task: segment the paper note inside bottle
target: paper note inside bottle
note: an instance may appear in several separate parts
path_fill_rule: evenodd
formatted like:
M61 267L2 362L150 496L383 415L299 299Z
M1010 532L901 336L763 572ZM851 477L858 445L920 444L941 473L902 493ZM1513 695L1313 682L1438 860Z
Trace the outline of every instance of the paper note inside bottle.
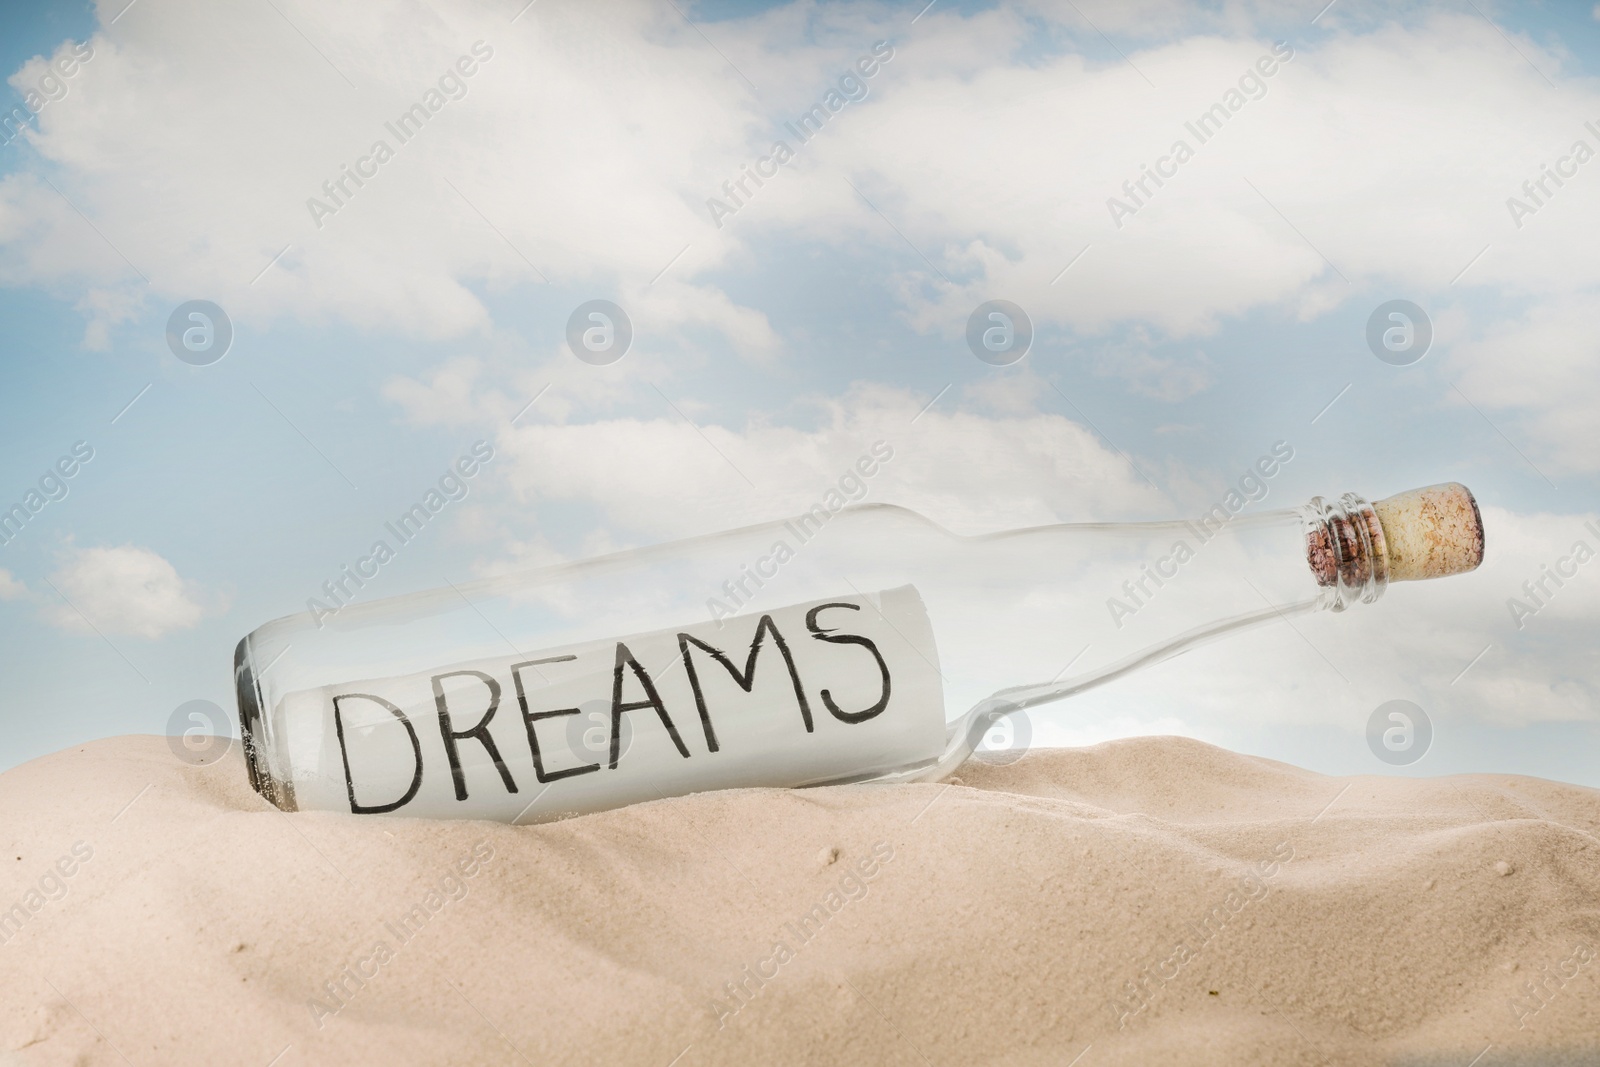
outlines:
M936 647L925 607L915 588L906 586L874 594L842 596L714 622L446 666L398 677L360 680L290 693L277 705L278 724L289 740L296 807L370 814L531 821L710 789L750 786L796 786L867 774L938 757L947 737Z

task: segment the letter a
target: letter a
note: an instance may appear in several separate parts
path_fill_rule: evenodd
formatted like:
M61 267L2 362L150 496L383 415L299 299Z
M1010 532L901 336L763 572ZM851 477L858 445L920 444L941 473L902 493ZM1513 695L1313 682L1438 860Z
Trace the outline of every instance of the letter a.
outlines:
M1136 214L1136 210L1117 197L1108 198L1107 203L1111 218L1116 228L1120 230L1123 225L1123 218L1132 216Z
M323 226L322 217L336 214L337 210L315 197L307 199L307 206L313 221L319 231Z
M722 201L716 198L708 198L706 202L713 221L718 229L722 228L723 224L722 218L736 214L735 210Z
M1514 225L1518 229L1523 227L1522 217L1535 215L1537 210L1515 197L1508 197L1506 203Z

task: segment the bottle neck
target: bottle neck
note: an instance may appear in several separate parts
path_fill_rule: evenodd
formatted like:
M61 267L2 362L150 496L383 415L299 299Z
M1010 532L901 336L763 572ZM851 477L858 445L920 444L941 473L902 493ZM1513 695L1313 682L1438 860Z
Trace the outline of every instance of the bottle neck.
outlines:
M1306 505L1256 517L1256 524L1266 525L1298 519L1303 536L1304 559L1312 575L1304 596L1268 604L1262 608L1204 623L1109 664L1080 675L1002 690L974 707L951 728L949 746L939 761L874 780L932 780L948 774L971 754L987 727L1000 718L1091 689L1141 668L1162 661L1205 642L1271 622L1322 610L1340 612L1357 603L1370 604L1379 599L1388 585L1391 570L1383 527L1373 506L1357 494L1347 493L1333 501L1314 496ZM1237 533L1244 524L1228 527Z
M1389 581L1389 560L1383 528L1372 505L1356 494L1346 493L1335 502L1316 497L1299 509L1305 531L1307 560L1319 589L1318 608L1341 612L1356 603L1371 604L1381 597Z

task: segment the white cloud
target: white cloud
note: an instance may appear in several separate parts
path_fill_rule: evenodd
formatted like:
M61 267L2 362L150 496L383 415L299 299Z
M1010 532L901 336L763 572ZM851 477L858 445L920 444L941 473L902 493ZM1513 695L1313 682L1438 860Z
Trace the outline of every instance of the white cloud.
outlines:
M1158 86L1152 90L1129 66L1092 67L1074 54L1027 66L995 60L974 71L925 57L938 44L914 37L882 77L881 96L836 137L818 138L811 194L780 199L790 225L831 215L836 229L882 232L883 225L837 176L851 176L947 273L977 275L972 283L948 286L918 267L942 292L940 321L971 307L979 290L1003 292L1037 313L1093 331L1126 319L1149 320L1177 333L1208 330L1219 316L1316 294L1316 279L1339 279L1316 251L1326 252L1355 287L1381 279L1440 290L1489 237L1512 235L1503 200L1547 154L1583 132L1569 117L1594 110L1597 97L1585 82L1568 82L1559 112L1543 109L1551 91L1490 26L1475 17L1436 17L1412 28L1396 26L1298 49L1210 142L1202 144L1183 125L1231 90L1272 43L1246 36L1197 38L1138 51L1130 57ZM1485 260L1478 276L1526 293L1596 281L1597 270L1577 235L1551 233ZM1106 203L1181 137L1197 152L1120 231L1113 226ZM1494 156L1460 167L1462 153L1492 143ZM1557 59L1521 41L1543 68L1557 73ZM1052 287L1052 280L1088 244L1082 262ZM1006 56L1003 39L984 54ZM1592 205L1571 206L1591 218Z
M1567 224L1516 236L1503 203L1521 181L1584 131L1570 117L1598 113L1593 88L1571 79L1552 92L1480 17L1445 15L1299 47L1211 143L1200 145L1182 124L1225 94L1272 44L1241 31L1151 45L1129 56L1157 89L1126 64L1092 65L1073 53L1037 62L1011 59L1035 30L1023 10L929 17L908 35L878 7L824 13L799 5L713 28L737 68L760 73L760 100L669 7L636 2L578 9L534 8L513 28L499 9L463 2L432 9L404 0L354 10L289 4L283 10L359 88L353 90L269 7L224 13L197 0L136 10L99 35L69 97L43 112L34 142L112 241L170 294L220 285L244 306L445 334L481 328L484 311L463 283L616 277L674 322L709 321L767 344L759 318L691 279L779 227L825 238L899 242L844 180L851 179L947 271L978 276L943 292L965 311L978 290L1003 289L1037 312L1090 330L1133 317L1186 333L1260 304L1303 299L1332 271L1244 180L1250 180L1355 283L1382 277L1439 290L1491 235L1507 241L1474 275L1525 292L1600 282L1578 222L1595 217L1593 198L1572 197ZM869 99L845 110L725 228L713 229L703 202L783 132L776 123L813 103L847 64L894 25L897 55L871 79ZM46 278L98 266L129 273L48 186L14 177L6 189L13 274ZM495 52L452 100L318 231L304 204L361 153L480 38ZM1112 226L1105 202L1183 136L1198 152L1120 232ZM659 296L647 283L687 244L693 247L671 271L681 289ZM1560 57L1521 39L1533 63L1559 77ZM795 45L794 23L804 17L827 45ZM1048 283L1087 242L1095 246L1055 290ZM248 282L286 242L292 252L254 288ZM1491 142L1495 153L1462 167L1463 153ZM253 46L239 54L216 43L244 36ZM1083 32L1077 15L1056 13L1065 30Z
M1089 366L1097 376L1120 378L1131 393L1169 402L1181 401L1205 391L1213 382L1212 363L1203 350L1196 349L1186 358L1156 356L1150 350L1150 338L1146 330L1139 329L1126 341L1107 344L1092 353Z
M1533 453L1541 470L1551 477L1570 472L1600 472L1600 436L1594 432L1594 414L1600 407L1600 343L1594 332L1595 298L1589 295L1550 299L1535 305L1524 316L1498 320L1480 334L1450 346L1451 359L1463 369L1459 388L1468 401L1489 412L1508 412L1504 431Z
M97 629L106 634L125 634L154 639L172 631L192 628L205 614L193 585L181 578L171 563L149 549L128 545L72 550L51 580L69 603L48 605L47 616L54 625L71 630Z
M143 295L142 272L158 302L208 293L235 317L287 314L312 322L337 315L366 328L444 336L483 330L488 317L470 285L586 281L622 292L650 326L710 323L757 356L775 343L761 316L680 275L647 285L689 241L699 239L680 269L717 261L719 243L703 236L698 204L679 195L708 163L705 131L742 131L754 116L745 88L670 6L620 3L597 11L533 8L514 26L500 7L466 2L433 7L413 0L392 0L357 10L289 3L225 11L197 1L131 12L93 37L94 56L73 76L70 95L43 111L29 140L49 165L44 170L71 204L35 174L13 174L0 184L0 277L79 291L87 284ZM358 188L346 178L344 206L317 226L307 205L382 139L395 154ZM441 84L451 77L450 98L406 144L385 126ZM98 324L114 324L122 303L104 294L84 306ZM462 55L478 65L468 79L451 70ZM288 253L253 285L252 281L285 245Z
M500 5L386 0L352 9L297 2L227 10L196 0L137 6L93 37L94 52L27 136L45 166L0 180L0 279L73 293L90 321L86 342L99 348L145 298L164 304L205 292L239 319L283 315L435 337L489 332L489 315L473 290L541 282L612 292L631 311L640 339L709 326L752 360L772 360L782 344L761 312L743 306L706 279L784 237L925 253L896 279L904 316L921 330L954 336L976 302L1001 294L1048 322L1091 335L1134 324L1156 339L1209 333L1224 319L1268 306L1315 318L1343 302L1407 294L1442 316L1477 285L1522 302L1593 300L1600 273L1587 236L1600 227L1600 198L1566 187L1518 228L1505 202L1600 121L1600 91L1563 71L1563 56L1519 34L1508 40L1476 13L1409 12L1361 31L1339 28L1337 10L1204 145L1184 127L1274 48L1255 28L1289 9L1270 2L1183 13L1163 2L1086 7L1096 24L1149 42L1115 63L1035 54L1039 18L1101 46L1076 12L1021 5L971 14L935 9L910 29L898 7L795 4L708 27L715 50L667 4L535 5L514 26ZM894 38L895 56L870 79L867 99L844 110L719 230L704 205L879 37ZM385 128L481 39L494 56L403 146ZM305 204L384 137L397 152L318 230ZM1196 153L1118 230L1106 205L1182 137ZM1121 365L1132 389L1177 399L1205 386L1207 372L1130 353ZM1524 413L1566 428L1588 410L1570 389L1530 395ZM1538 348L1522 354L1535 378L1562 375L1566 357ZM1600 161L1588 163L1568 186L1600 183ZM99 227L95 232L43 179L47 176ZM1448 283L1488 244L1457 290ZM13 79L36 82L41 59Z
M880 385L858 384L838 398L815 398L798 405L813 427L779 425L760 414L732 429L694 418L692 406L682 416L653 392L644 391L659 417L620 416L573 424L549 420L544 404L497 437L498 468L518 500L511 510L522 516L538 512L538 503L579 503L597 507L607 524L649 539L698 533L799 513L814 504L876 440L886 441L896 454L869 483L869 499L894 501L958 530L973 531L1149 512L1161 507L1159 495L1136 474L1123 457L1074 421L1036 409L1039 380L1023 378L1013 388L975 387L972 398L997 414L976 413L955 390L923 412L931 397ZM481 367L462 359L444 368L428 383L401 378L384 390L418 422L506 420L521 404L479 382Z
M0 601L6 601L19 599L27 595L28 591L26 586L19 580L14 577L9 570L0 567Z

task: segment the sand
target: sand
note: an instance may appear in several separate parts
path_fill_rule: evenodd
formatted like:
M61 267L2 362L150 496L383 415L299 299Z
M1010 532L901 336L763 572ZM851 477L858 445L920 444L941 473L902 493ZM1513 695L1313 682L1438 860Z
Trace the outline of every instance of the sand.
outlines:
M1032 755L1006 768L968 763L957 785L735 791L667 800L540 827L279 813L249 792L237 752L208 767L185 767L159 737L119 737L66 751L0 774L1 909L20 904L24 918L0 927L0 1064L620 1064L687 1067L704 1064L1323 1064L1600 1064L1600 792L1526 777L1334 778L1176 738L1141 739Z

